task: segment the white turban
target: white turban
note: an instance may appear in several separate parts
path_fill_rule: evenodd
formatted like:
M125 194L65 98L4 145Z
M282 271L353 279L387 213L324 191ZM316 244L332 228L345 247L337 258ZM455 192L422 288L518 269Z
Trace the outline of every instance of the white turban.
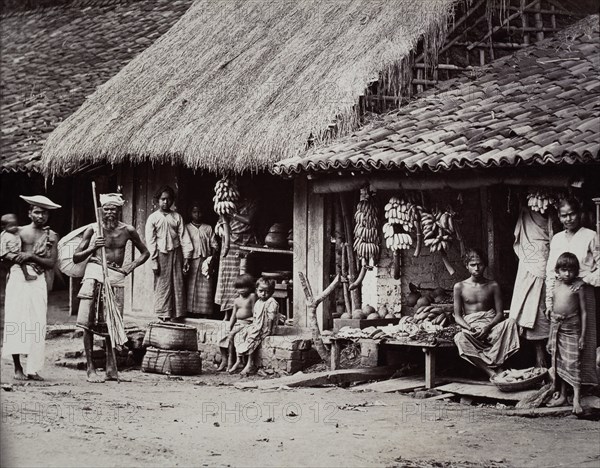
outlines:
M100 205L103 206L107 204L111 204L116 206L121 207L123 206L125 202L120 193L110 193L108 194L101 194L99 195L100 201Z

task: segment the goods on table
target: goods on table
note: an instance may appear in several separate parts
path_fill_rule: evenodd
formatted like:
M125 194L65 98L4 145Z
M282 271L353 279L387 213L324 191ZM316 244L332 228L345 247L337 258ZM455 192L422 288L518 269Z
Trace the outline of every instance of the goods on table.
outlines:
M443 326L449 323L451 313L449 309L444 309L440 307L436 307L435 305L425 305L427 306L422 306L417 309L415 314L413 317L414 322L418 324L426 322L429 322L433 325L438 325Z
M551 191L544 189L530 189L527 195L527 199L528 205L531 210L541 212L539 213L543 214L551 207L555 205L557 201L555 196L553 195Z
M375 199L371 193L366 189L362 189L360 199L358 203L354 217L355 222L354 233L354 250L357 254L359 258L363 260L364 265L374 266L378 258L381 240L379 232L379 213Z

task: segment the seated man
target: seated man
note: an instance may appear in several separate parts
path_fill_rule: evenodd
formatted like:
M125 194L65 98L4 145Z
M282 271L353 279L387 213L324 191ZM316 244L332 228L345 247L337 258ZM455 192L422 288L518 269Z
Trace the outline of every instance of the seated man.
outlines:
M454 285L454 315L456 323L465 330L456 334L454 339L461 357L483 370L492 378L496 373L494 369L502 365L508 357L515 353L519 348L518 327L512 319L504 320L501 296L499 286L496 282L485 278L483 274L486 267L486 261L482 253L476 249L469 249L464 257L464 263L471 277Z

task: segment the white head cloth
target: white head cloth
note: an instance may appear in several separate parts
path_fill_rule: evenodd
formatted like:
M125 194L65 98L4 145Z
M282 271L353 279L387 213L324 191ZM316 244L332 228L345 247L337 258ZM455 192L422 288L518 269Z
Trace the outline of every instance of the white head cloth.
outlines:
M121 207L123 206L125 202L120 193L110 193L108 194L100 194L99 197L100 201L100 205L103 206L107 204L111 204L116 206Z

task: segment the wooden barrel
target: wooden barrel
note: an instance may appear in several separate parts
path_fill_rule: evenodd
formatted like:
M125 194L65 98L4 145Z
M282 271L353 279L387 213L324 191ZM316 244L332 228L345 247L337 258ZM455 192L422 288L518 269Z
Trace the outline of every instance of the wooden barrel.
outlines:
M197 375L201 373L202 367L202 361L199 351L182 351L158 349L153 347L148 347L142 363L142 372L176 375Z
M181 324L160 322L150 323L144 339L144 346L151 347L167 350L194 351L198 351L197 332L196 328Z

